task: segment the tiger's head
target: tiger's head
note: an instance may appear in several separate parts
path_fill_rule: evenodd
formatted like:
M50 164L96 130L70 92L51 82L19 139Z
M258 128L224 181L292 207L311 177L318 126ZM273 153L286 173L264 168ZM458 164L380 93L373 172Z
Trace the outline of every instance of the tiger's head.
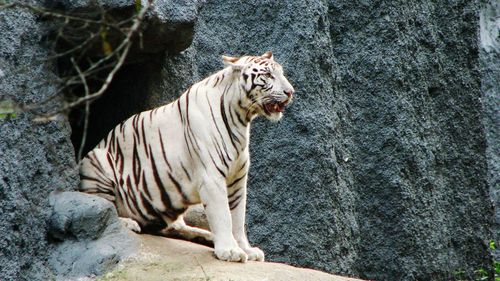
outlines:
M286 107L293 99L294 88L284 75L282 66L274 61L272 52L269 51L260 56L253 56L233 57L223 56L224 63L230 66L239 80L240 86L245 93L246 97L242 104L247 106L249 111L255 114L264 116L270 120L276 121L280 120Z

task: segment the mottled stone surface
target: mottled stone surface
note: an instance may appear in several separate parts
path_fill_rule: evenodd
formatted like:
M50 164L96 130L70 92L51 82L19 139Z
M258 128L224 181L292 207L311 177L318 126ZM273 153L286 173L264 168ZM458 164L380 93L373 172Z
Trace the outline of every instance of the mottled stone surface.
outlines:
M354 184L358 199L356 213L360 227L360 241L355 271L366 277L384 280L435 280L452 278L454 273L463 270L468 275L479 268L488 268L489 262L487 242L490 237L491 207L488 196L485 135L482 124L480 80L477 39L478 5L472 1L454 1L445 3L423 2L413 5L403 1L384 1L372 6L361 4L354 5L347 2L331 5L329 14L334 50L338 63L340 80L337 86L338 91L348 96L350 112L349 151L352 158ZM350 11L370 11L366 13L344 13L346 9Z
M100 275L113 269L119 261L127 257L139 249L140 243L135 236L131 235L131 231L125 228L118 219L116 210L111 202L96 196L75 192L54 192L50 197L51 213L49 220L49 236L55 249L50 253L49 263L57 280L65 280L85 276Z
M360 279L351 278L329 274L315 270L293 267L289 265L271 262L262 262L250 261L245 264L237 263L230 263L218 260L213 253L213 249L208 247L184 241L149 235L131 235L141 243L140 249L131 256L122 262L112 271L97 279L97 281L161 281L168 280L191 281L229 281L260 281L264 280L285 281L360 281Z
M222 3L206 3L200 9L192 47L180 54L168 56L162 67L162 79L149 99L157 104L172 100L191 84L221 67L220 55L259 54L271 49L297 90L296 99L281 122L273 124L261 119L253 124L251 149L253 162L250 175L248 224L250 240L264 249L269 259L379 280L451 279L458 270L470 275L475 269L488 267L489 261L487 242L492 236L489 230L492 213L488 195L485 133L482 126L481 93L478 47L478 4L470 1L453 1L448 3L393 1L364 2L338 1L301 3L297 2L226 1Z
M42 124L34 122L32 115L19 114L14 117L0 118L0 234L0 280L47 280L51 274L45 263L47 255L51 248L47 240L47 227L46 218L49 212L48 194L56 188L69 189L78 183L73 151L69 137L71 130L69 124L63 120ZM47 56L47 52L40 44L44 30L34 15L25 11L16 10L0 11L0 68L4 74L0 78L0 100L9 100L20 103L32 103L40 101L55 93L55 88L49 84L40 84L56 77L53 66L42 61L43 57Z
M500 2L493 0L482 3L480 14L480 44L481 50L480 54L482 77L482 90L483 120L487 142L486 154L488 163L488 183L490 187L491 195L495 205L495 221L493 229L493 238L498 246L500 243ZM500 260L500 247L497 246L495 253L496 260Z

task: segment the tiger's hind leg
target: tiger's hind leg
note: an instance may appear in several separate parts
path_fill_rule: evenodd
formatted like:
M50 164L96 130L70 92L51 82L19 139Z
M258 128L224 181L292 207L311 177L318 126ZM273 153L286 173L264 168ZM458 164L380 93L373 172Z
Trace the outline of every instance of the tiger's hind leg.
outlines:
M211 232L207 230L200 228L187 225L184 220L182 214L173 222L166 228L161 230L158 234L169 237L180 238L190 241L210 246L213 246L213 237Z
M96 195L104 198L112 202L115 202L115 191L116 181L115 179L113 161L108 161L107 157L111 157L104 149L93 149L80 163L80 170L79 170L81 181L78 191Z
M115 188L117 184L115 178L115 172L114 161L109 161L108 157L112 160L114 160L112 156L102 149L94 149L80 162L80 171L81 183L79 189L79 191L99 196L104 198L112 202L116 205L115 199ZM141 233L141 228L138 222L130 218L124 217L119 217L121 224L125 227L137 233Z
M128 229L136 233L141 233L141 228L138 222L130 218L123 217L119 217L119 219L122 225Z

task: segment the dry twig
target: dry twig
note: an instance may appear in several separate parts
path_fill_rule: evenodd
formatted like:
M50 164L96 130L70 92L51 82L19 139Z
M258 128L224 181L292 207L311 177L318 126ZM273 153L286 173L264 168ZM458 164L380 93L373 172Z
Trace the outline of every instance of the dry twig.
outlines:
M49 102L58 97L61 92L67 91L69 86L82 85L85 91L85 95L56 109L42 115L36 119L36 121L43 122L55 120L57 115L79 106L85 103L87 115L89 104L93 101L101 96L105 93L116 74L121 68L126 60L128 54L132 45L132 40L137 33L141 38L140 28L146 14L153 4L153 1L146 1L133 19L130 27L123 26L131 21L131 19L123 20L117 23L113 23L106 21L105 11L101 10L101 19L97 20L83 18L78 16L68 15L36 7L21 3L13 3L4 5L0 5L0 10L4 9L17 7L31 10L42 15L63 19L66 23L57 33L56 41L60 38L75 46L67 50L56 54L44 60L59 59L59 58L71 55L71 60L72 68L76 71L77 75L62 76L60 83L61 85L56 94L52 95L44 100L38 103L21 106L16 110L20 113L24 111L35 111L43 108ZM105 54L105 56L96 61L92 61L87 57L88 68L82 69L78 63L88 48L90 44L100 36L103 37L103 27L119 30L120 34L125 34L124 38L115 49ZM87 38L82 39L82 43L75 43L64 35L63 28L72 21L83 22L83 25L79 27L80 29L90 25L101 25L100 32L90 32ZM111 67L98 90L91 92L88 84L89 78L98 82L98 73ZM80 51L80 57L75 58L73 55ZM86 128L88 121L88 115L84 125Z

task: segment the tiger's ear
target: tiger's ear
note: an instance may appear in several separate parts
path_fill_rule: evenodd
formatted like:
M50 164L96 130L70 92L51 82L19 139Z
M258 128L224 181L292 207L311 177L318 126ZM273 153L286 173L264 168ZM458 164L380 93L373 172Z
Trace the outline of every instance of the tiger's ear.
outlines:
M268 59L273 60L273 55L271 51L268 51L262 55L261 56Z
M239 58L238 57L224 56L223 54L222 58L225 66L230 66L235 70L241 70L243 67L243 65L238 63Z

